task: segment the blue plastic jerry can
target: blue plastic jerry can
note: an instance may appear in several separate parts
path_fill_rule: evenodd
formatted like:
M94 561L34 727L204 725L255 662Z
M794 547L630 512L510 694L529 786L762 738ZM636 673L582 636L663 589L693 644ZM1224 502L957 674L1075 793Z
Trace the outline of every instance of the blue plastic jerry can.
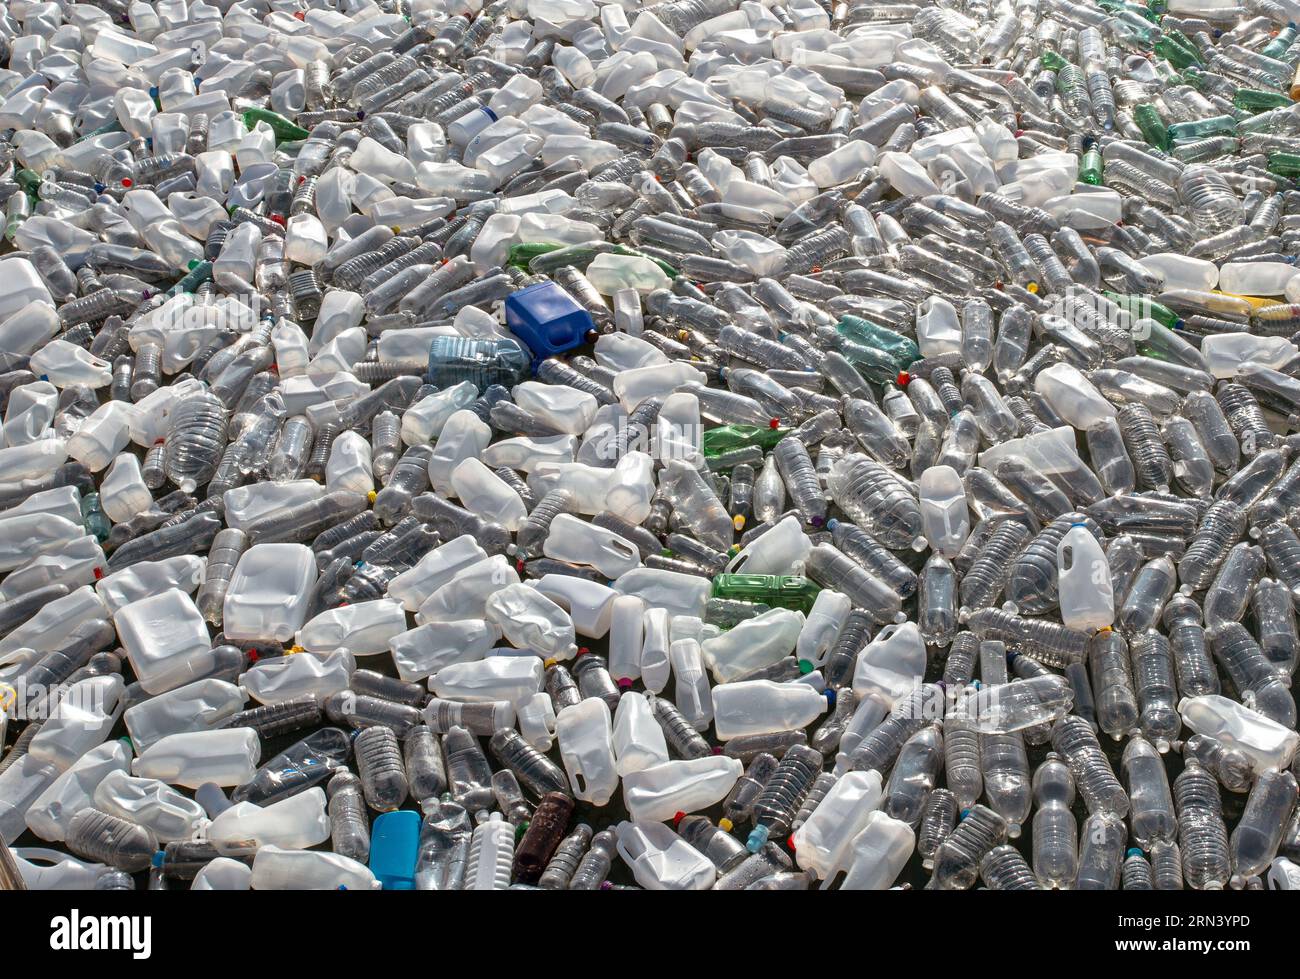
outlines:
M369 868L382 885L384 890L413 890L422 818L419 812L408 810L400 810L379 815L373 823L369 861Z
M560 285L548 281L529 286L508 296L505 302L506 324L512 333L529 348L533 355L534 366L543 359L582 345L596 328L591 315Z

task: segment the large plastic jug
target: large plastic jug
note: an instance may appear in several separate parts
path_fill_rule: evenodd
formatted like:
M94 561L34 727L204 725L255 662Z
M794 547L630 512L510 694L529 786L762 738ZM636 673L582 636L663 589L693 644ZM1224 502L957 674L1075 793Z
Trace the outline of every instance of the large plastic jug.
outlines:
M1180 699L1178 710L1184 724L1195 733L1215 738L1226 746L1238 749L1254 759L1256 770L1282 769L1291 763L1300 742L1300 734L1220 694Z
M123 770L116 770L109 773L94 790L93 801L95 808L146 827L162 842L190 839L207 817L203 808L199 803L158 780L132 777Z
M160 693L182 685L195 677L204 675L212 667L211 642L206 624L189 593L173 588L156 595L133 602L118 610L113 617L123 647L139 683L148 693ZM228 638L237 638L227 631Z
M796 658L816 668L821 667L825 662L852 609L852 601L848 596L827 587L819 592L799 634L795 650Z
M784 518L744 548L731 559L726 568L727 573L770 574L780 575L797 574L806 562L812 548L812 541L804 531L802 521L794 515Z
M614 714L613 746L617 763L616 768L619 775L625 778L629 775L668 761L669 755L664 733L655 718L648 702L643 694L627 690L623 695Z
M58 766L34 757L29 754L25 754L0 773L0 844L11 843L25 830L25 814L38 798L51 787L61 772Z
M407 622L405 610L399 602L386 598L346 605L323 611L305 623L296 633L295 643L305 650L314 653L327 653L343 648L356 656L375 655L387 652L389 640L406 630Z
M517 569L502 555L498 554L458 569L453 579L438 588L421 604L416 615L416 622L447 621L485 617L487 599L500 588L519 583Z
M217 857L203 866L189 886L191 890L236 891L250 890L252 881L252 868L244 862L227 857Z
M938 465L927 468L921 475L918 483L923 532L932 550L950 559L958 555L970 532L970 521L965 490L961 475L949 465Z
M626 821L618 824L615 830L618 852L631 870L634 878L640 886L649 890L705 890L711 887L717 878L717 869L710 861L663 823Z
M0 298L0 320L4 320L33 302L46 303L52 310L54 302L48 288L31 262L26 257L11 257L0 260L0 281L5 282L5 289ZM4 334L0 325L0 335Z
M170 735L153 744L134 761L131 771L137 776L157 779L172 784L194 789L209 781L223 787L240 785L252 779L261 756L261 740L253 728L227 728L212 731L190 732Z
M348 649L338 649L325 654L291 655L261 659L238 678L239 686L257 701L264 704L274 704L309 696L315 697L322 702L332 694L348 688L351 675L356 670L356 660Z
M608 706L600 698L587 698L558 712L556 723L556 735L561 756L575 797L598 806L607 804L619 785L617 762L613 750L611 717Z
M288 850L272 845L259 848L253 863L251 885L254 890L380 890L380 883L366 866L350 858L326 851Z
M264 807L248 802L237 803L216 816L205 830L205 838L220 850L253 841L259 846L271 845L287 849L305 849L323 842L330 837L330 821L326 811L326 796L323 788L315 786Z
M566 513L561 513L554 518L543 546L545 556L572 563L593 566L611 580L642 565L640 552L634 544L612 531L585 521Z
M879 772L873 769L868 771L849 771L839 777L808 818L793 834L791 840L798 865L826 882L847 864L847 854L855 838L864 827L871 813L879 809L883 798L882 780Z
M711 591L711 583L707 578L660 569L654 569L641 567L625 573L614 581L614 590L624 594L632 594L642 598L648 606L665 608L672 616L686 616L703 617Z
M573 575L552 573L545 575L534 583L537 590L569 612L577 634L593 638L602 638L609 632L612 614L612 604L618 593L606 585Z
M130 748L119 739L99 745L87 752L62 773L35 799L26 813L26 826L46 841L57 842L64 840L68 824L77 812L92 805L95 789L113 771L125 772L129 769L131 756Z
M1114 599L1109 564L1104 550L1090 530L1084 524L1075 524L1062 538L1057 547L1058 581L1061 621L1069 628L1088 631L1109 627L1114 620Z
M1087 430L1108 418L1114 417L1117 413L1115 408L1077 368L1067 363L1057 363L1040 372L1035 378L1034 389L1044 397L1065 422L1079 430Z
M863 650L858 659L852 683L854 695L860 700L870 694L892 704L914 689L925 672L926 664L925 644L916 622L886 625Z
M11 848L11 853L27 888L34 891L71 890L91 890L96 880L109 868L102 864L83 861L59 851L38 847Z
M472 536L467 534L456 538L428 552L412 567L398 575L388 583L388 597L401 601L409 612L417 611L425 599L440 587L453 579L461 569L486 559L488 555L477 543Z
M760 734L794 730L806 727L828 709L828 701L834 697L828 690L824 695L806 683L781 683L765 680L722 683L712 690L715 733L723 741L749 734Z
M623 778L623 798L629 814L635 822L662 822L670 820L677 812L697 812L720 802L728 793L745 768L740 760L722 755L715 755L696 759L667 761L625 774Z
M643 633L645 605L638 597L620 595L615 598L611 607L611 622L608 661L607 667L611 677L622 687L629 687L640 674L640 662L644 637Z
M717 682L725 683L784 658L794 650L805 621L802 613L791 609L775 608L743 621L718 637L707 640L701 645L705 659Z
M223 615L223 629L227 639L247 641L271 639L286 643L304 623L317 573L315 555L306 545L290 543L263 543L252 546L241 555L225 597Z
M442 669L429 680L430 689L440 698L471 702L508 701L513 704L528 699L542 688L544 669L542 660L534 656L489 656L480 661L453 664Z
M908 824L877 810L869 813L864 827L850 845L845 876L840 886L840 890L885 890L891 887L907 863L915 847L915 833Z
M70 766L90 749L103 742L122 712L125 681L120 675L112 674L80 680L66 689L46 720L29 743L28 752L30 756L54 764L62 771Z
M1231 378L1238 375L1243 365L1250 362L1277 369L1281 369L1300 356L1300 350L1287 337L1275 336L1256 336L1243 332L1220 334L1205 337L1200 348L1208 370L1217 378Z
M157 561L141 561L100 579L94 588L110 611L114 613L130 603L161 594L170 589L177 589L191 594L203 583L206 567L206 557L184 554Z
M428 623L395 635L389 641L388 646L401 679L408 682L421 680L453 664L480 660L488 655L501 635L500 629L483 619L464 620Z
M521 583L507 585L494 592L485 602L485 619L499 628L506 639L518 649L529 649L546 659L570 659L577 655L575 628L567 612L536 589Z
M138 750L142 750L168 735L218 727L226 719L243 709L248 696L239 686L214 678L205 678L144 701L126 710L123 718L132 741Z
M467 458L458 464L451 474L451 487L464 508L487 521L498 523L513 533L517 531L528 514L527 508L517 492L477 458Z

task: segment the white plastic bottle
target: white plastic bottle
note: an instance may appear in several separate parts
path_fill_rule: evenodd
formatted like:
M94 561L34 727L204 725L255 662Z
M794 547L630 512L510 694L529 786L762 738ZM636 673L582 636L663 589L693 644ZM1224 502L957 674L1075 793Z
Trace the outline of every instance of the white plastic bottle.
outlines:
M216 730L175 734L161 739L143 752L132 764L132 774L194 789L208 781L223 787L240 785L252 779L261 756L261 742L256 730L249 728L228 728Z
M587 698L558 712L556 723L556 735L562 760L576 798L600 807L607 804L618 787L619 779L613 747L611 718L608 706L600 698Z
M919 500L924 535L932 550L950 559L956 557L970 532L970 521L965 490L960 474L949 465L930 466L921 474L918 484L920 493Z
M269 844L258 849L252 868L251 887L256 890L378 890L382 886L366 866L350 858L326 851L288 850Z
M865 826L870 814L879 809L883 796L881 775L877 770L846 772L839 777L808 818L793 834L792 839L796 860L800 867L813 873L824 882L847 864L847 854L854 839Z
M908 622L887 626L881 630L859 655L853 679L853 693L860 700L871 694L891 704L914 688L924 674L927 660L924 640L916 623Z
M718 682L725 683L752 671L776 662L792 652L804 625L803 613L789 609L775 608L743 621L718 637L706 640L702 645L705 661Z
M1114 599L1109 564L1103 548L1086 526L1076 523L1064 536L1058 544L1057 553L1060 613L1063 624L1072 629L1091 631L1109 627L1114 619Z
M723 741L749 734L760 734L802 729L815 721L828 707L829 692L824 695L805 682L781 683L768 680L758 680L719 684L712 689L715 733Z
M330 821L326 811L326 791L318 785L264 807L248 802L237 803L216 816L205 830L205 836L220 851L252 841L259 846L270 845L287 849L306 849L330 839Z
M885 890L891 887L907 863L915 847L915 833L907 823L889 816L878 809L869 814L863 828L850 845L845 876L840 886L840 890Z
M543 555L563 561L594 567L607 577L613 579L642 565L640 553L636 546L614 532L580 519L568 513L561 513L555 517L543 545Z
M311 590L317 578L315 556L308 546L292 543L264 543L253 545L241 555L225 597L223 613L223 630L228 639L241 640L274 639L280 642L288 641L305 621Z
M631 774L668 761L669 755L663 731L655 719L648 702L643 694L627 690L622 696L614 715L613 746L617 761L616 768L619 775L625 778Z
M669 658L675 682L674 701L679 710L690 725L698 731L706 730L713 718L713 704L700 643L694 637L687 637L671 642Z
M640 661L642 652L645 603L635 596L619 595L612 601L610 622L608 668L611 677L622 686L629 686L640 674Z
M516 532L527 516L528 511L518 493L477 458L465 458L451 471L450 480L452 491L459 499L464 508L488 521L498 523L512 532Z
M852 601L844 594L828 588L820 591L798 637L795 654L800 661L805 661L819 669L825 662L834 643L852 610Z
M515 841L515 828L505 820L500 812L492 812L488 819L476 826L473 832L465 875L464 890L507 890L510 884Z
M616 826L617 851L630 868L637 883L647 890L705 890L711 887L717 879L717 869L710 861L663 823L625 821Z
M497 701L521 702L541 690L544 673L543 662L535 656L489 656L480 661L454 664L441 670L430 679L429 687L439 698L472 702Z
M634 770L623 776L623 796L629 815L636 822L669 822L677 812L696 812L721 802L743 772L743 762L721 754L690 760L673 760Z

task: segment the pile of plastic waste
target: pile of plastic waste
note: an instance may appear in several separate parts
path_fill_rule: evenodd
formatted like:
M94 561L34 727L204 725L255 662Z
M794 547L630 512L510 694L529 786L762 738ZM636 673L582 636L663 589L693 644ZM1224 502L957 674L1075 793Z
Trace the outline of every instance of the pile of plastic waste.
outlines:
M1300 271L1300 33L1296 0L968 0L945 5L807 0L236 0L8 1L0 11L0 803L1 877L34 888L753 889L1300 888L1294 675L1300 655Z

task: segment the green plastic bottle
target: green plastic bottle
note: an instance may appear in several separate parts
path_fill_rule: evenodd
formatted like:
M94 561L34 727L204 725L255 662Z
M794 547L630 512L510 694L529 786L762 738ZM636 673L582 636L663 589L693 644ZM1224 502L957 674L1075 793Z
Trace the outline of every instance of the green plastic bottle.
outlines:
M41 175L30 169L24 168L16 171L13 179L24 192L30 196L37 197L42 180Z
M507 263L528 270L531 261L536 257L566 247L556 243L542 242L533 242L510 245L507 256Z
M1070 63L1054 50L1046 50L1040 56L1040 64L1045 69L1058 72Z
M4 205L4 235L7 241L12 242L23 222L33 214L33 204L32 199L27 193L19 191L10 195Z
M254 128L258 122L267 124L272 130L278 143L287 141L304 140L310 135L308 131L300 127L282 115L266 109L254 108L243 112L243 122L248 129Z
M734 450L751 446L758 446L766 451L771 449L790 431L785 428L776 428L737 424L730 424L709 429L704 432L702 438L703 453L707 457L715 457Z
M712 593L714 597L734 599L754 603L809 612L821 588L807 578L800 576L746 574L720 574L714 578Z
M1193 121L1174 124L1168 127L1168 138L1170 142L1195 140L1217 135L1235 135L1237 131L1237 120L1229 115L1221 115Z
M1136 319L1149 318L1170 329L1174 329L1181 319L1172 309L1145 295L1124 294L1103 290L1104 296Z
M1134 120L1147 143L1163 151L1167 151L1169 147L1168 129L1153 105L1144 103L1137 106L1133 111Z
M111 522L105 513L100 502L100 496L98 492L91 492L82 497L81 504L81 511L84 525L87 533L94 535L101 543L108 539L111 529Z
M1162 37L1154 46L1155 53L1161 56L1180 69L1193 65L1202 65L1203 61L1199 51L1193 43L1180 31L1176 29L1165 30Z
M862 317L849 314L841 317L836 327L838 333L845 339L880 352L890 359L898 370L902 370L920 357L919 348L914 340Z
M1300 176L1300 154L1283 152L1269 153L1267 169L1271 172L1289 179L1295 179Z
M188 270L167 293L169 297L185 293L193 293L204 283L212 279L213 264L208 261L190 261Z
M1100 186L1103 181L1103 159L1102 154L1094 142L1084 153L1081 159L1079 173L1080 181L1095 186Z
M1259 51L1262 56L1276 60L1282 60L1283 56L1300 33L1295 25L1289 25L1282 30Z
M1254 113L1258 113L1285 106L1290 106L1294 104L1289 97L1282 93L1272 92L1248 88L1241 88L1234 93L1232 102L1237 108Z

